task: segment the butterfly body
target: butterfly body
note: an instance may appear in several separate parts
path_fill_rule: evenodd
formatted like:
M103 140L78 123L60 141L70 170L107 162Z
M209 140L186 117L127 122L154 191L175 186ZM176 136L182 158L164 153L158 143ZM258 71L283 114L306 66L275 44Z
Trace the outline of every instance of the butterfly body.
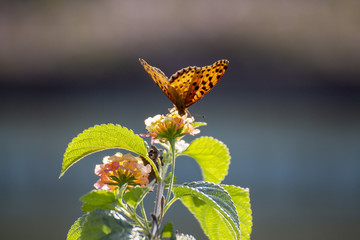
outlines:
M225 60L220 60L211 65L203 67L197 67L193 66L181 69L174 74L168 79L160 69L150 66L144 59L139 59L145 70L147 71L154 81L173 103L177 109L180 115L184 115L187 108L199 100L216 85L227 69L229 61Z

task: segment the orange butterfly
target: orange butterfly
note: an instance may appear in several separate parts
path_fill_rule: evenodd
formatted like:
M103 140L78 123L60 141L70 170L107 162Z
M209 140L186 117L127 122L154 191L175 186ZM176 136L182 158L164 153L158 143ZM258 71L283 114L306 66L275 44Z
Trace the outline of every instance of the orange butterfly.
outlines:
M179 70L168 79L160 69L150 66L144 59L138 59L146 71L147 71L154 81L173 103L181 116L185 114L186 109L200 99L214 87L226 71L229 61L227 60L220 60L209 66L201 67L192 66Z

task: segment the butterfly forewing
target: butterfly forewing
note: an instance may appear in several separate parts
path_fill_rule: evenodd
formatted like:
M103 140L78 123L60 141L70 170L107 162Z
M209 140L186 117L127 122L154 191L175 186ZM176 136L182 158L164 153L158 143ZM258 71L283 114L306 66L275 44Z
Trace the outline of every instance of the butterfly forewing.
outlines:
M140 63L142 64L144 68L152 78L153 80L159 87L175 105L176 100L174 94L174 89L170 89L172 88L167 78L163 72L159 69L155 67L149 65L145 60L141 59L139 59Z
M186 96L185 101L185 107L188 107L196 102L200 99L213 88L224 74L228 66L229 61L225 60L219 60L212 65L203 67L200 69L199 74L196 75L191 84Z

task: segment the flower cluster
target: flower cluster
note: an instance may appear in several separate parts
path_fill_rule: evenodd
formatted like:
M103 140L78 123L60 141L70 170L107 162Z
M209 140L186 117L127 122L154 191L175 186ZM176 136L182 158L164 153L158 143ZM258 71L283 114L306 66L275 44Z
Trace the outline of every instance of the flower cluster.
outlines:
M128 184L128 188L131 188L137 185L144 186L148 185L149 181L148 177L152 169L148 163L146 167L140 157L135 157L129 153L124 155L120 153L116 153L115 155L111 156L107 156L103 158L103 164L95 165L95 174L101 177L94 185L95 189L112 190L121 186L126 183Z
M158 139L163 142L170 139L174 139L183 136L187 134L194 135L200 133L200 129L195 129L192 123L194 123L194 117L188 118L186 114L181 117L174 107L167 115L157 115L153 117L150 117L145 120L145 125L149 135L154 139Z

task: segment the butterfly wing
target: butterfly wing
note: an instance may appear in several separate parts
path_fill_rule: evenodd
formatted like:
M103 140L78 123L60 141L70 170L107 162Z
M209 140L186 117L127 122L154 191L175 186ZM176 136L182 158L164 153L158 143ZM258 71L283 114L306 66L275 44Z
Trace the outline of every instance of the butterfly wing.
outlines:
M176 103L178 98L176 90L171 86L169 81L163 72L159 69L148 64L145 60L141 59L139 59L140 62L151 77L153 80L159 87L176 106Z
M154 81L175 105L180 115L185 115L185 109L199 100L216 85L227 69L229 61L225 60L220 60L211 65L200 68L194 66L181 69L174 74L168 79L160 69L150 66L144 59L139 59L145 70L147 71Z
M207 93L215 86L224 74L228 66L229 62L228 60L219 60L212 65L199 68L198 72L194 76L192 80L186 93L186 97L184 98L185 108L186 108L193 104L203 97Z
M191 84L196 77L200 72L201 69L197 67L193 66L191 67L184 68L178 71L169 78L169 81L171 86L177 93L177 97L175 105L179 111L180 114L184 112L186 107L186 102L187 95L191 87Z

